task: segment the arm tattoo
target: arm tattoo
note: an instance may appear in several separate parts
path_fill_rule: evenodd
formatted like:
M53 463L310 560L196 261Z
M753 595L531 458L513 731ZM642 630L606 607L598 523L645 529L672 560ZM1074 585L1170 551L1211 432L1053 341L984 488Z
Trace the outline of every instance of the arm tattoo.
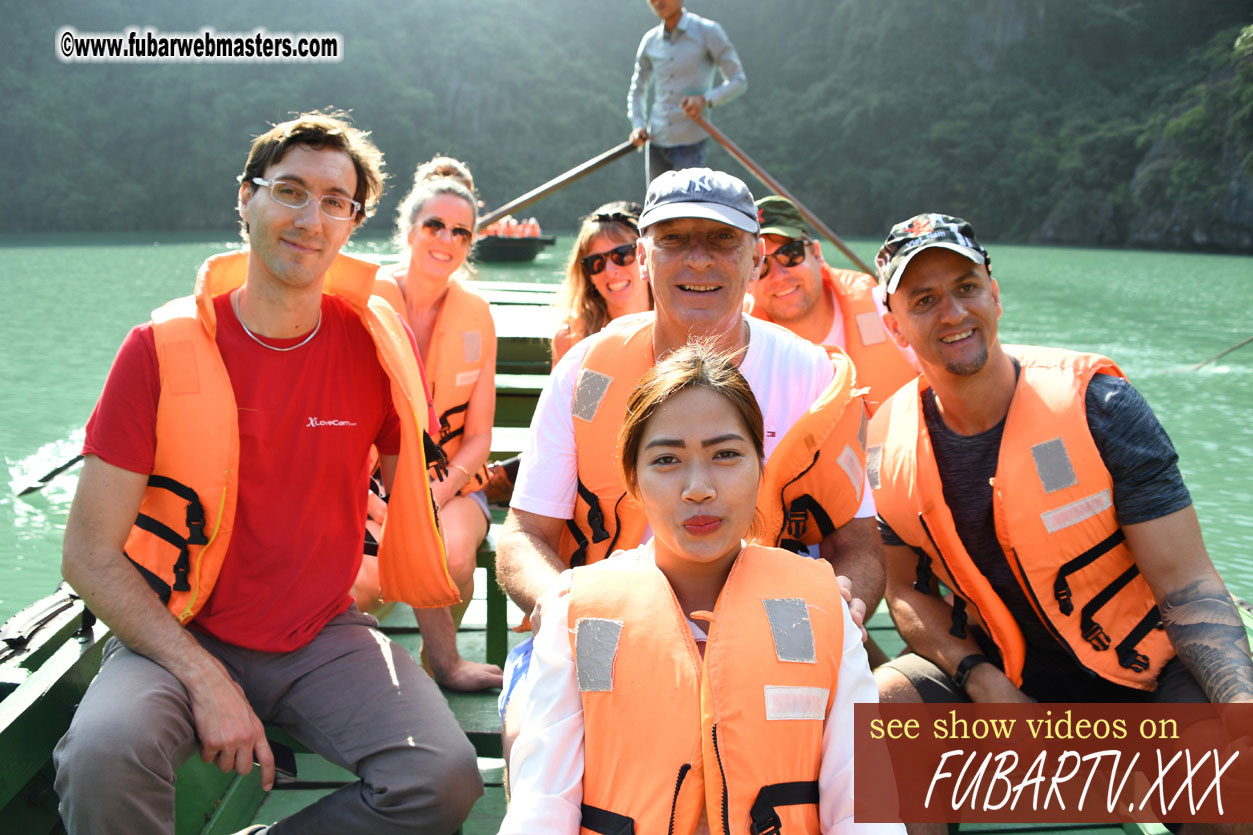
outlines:
M1253 699L1253 663L1250 659L1250 649L1243 622L1224 586L1212 580L1198 580L1166 595L1161 604L1162 622L1178 655L1195 677L1213 703L1226 703L1240 698Z

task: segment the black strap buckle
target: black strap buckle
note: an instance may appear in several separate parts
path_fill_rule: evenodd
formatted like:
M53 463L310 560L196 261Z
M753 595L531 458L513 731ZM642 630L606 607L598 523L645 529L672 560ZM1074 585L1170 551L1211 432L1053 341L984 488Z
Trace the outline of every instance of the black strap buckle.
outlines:
M804 535L808 525L808 513L803 509L798 507L794 504L786 511L785 522L785 528L790 538L797 540L801 539Z
M1139 652L1136 647L1152 630L1161 626L1161 618L1159 609L1155 604L1139 622L1118 645L1116 649L1119 660L1120 666L1138 673L1146 671L1149 667L1150 661L1149 657Z
M762 816L760 819L754 818L751 828L752 835L777 835L781 830L782 822L774 808L770 808L767 815Z
M1095 621L1094 615L1139 574L1139 568L1133 564L1116 578L1104 589L1095 595L1082 609L1080 624L1082 636L1098 651L1102 651L1110 647L1110 638L1103 628Z
M1114 548L1126 539L1121 527L1099 543L1073 558L1059 568L1054 584L1054 596L1063 615L1070 615L1074 608L1071 591L1067 579L1069 575L1085 567Z
M782 806L811 804L817 805L819 801L819 789L817 780L770 784L762 787L750 810L750 832L754 835L776 835L781 832L782 822L775 808Z
M591 533L591 542L598 543L610 537L604 525L604 513L599 498L582 483L581 479L577 479L577 490L579 495L588 506L587 520Z

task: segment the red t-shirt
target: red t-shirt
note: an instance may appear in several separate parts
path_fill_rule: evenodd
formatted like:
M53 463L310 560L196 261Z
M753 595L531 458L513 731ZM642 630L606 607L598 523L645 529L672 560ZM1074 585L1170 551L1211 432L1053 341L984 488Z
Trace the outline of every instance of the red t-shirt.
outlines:
M306 644L351 602L348 592L361 563L370 447L375 443L384 455L399 452L400 427L391 399L389 381L378 360L372 340L352 308L336 297L323 296L321 329L308 344L288 352L270 351L245 334L230 305L228 293L214 299L218 323L217 344L229 374L238 409L240 434L239 489L234 530L215 589L191 625L236 646L272 652L290 651ZM131 472L152 473L160 379L151 323L135 327L123 342L87 428L84 451ZM267 344L283 347L299 343L304 336L289 340L266 339Z

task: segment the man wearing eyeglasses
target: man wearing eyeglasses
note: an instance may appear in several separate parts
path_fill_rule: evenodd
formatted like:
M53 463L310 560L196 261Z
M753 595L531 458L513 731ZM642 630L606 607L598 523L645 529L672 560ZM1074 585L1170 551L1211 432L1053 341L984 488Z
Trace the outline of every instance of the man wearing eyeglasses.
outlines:
M833 269L823 259L820 248L794 203L781 196L771 195L756 202L765 250L760 279L750 285L753 316L780 324L812 343L844 349L856 365L858 385L870 388L865 398L871 415L888 396L919 373L912 349L900 347L888 337L881 320L884 309L881 291L872 277L858 271Z
M85 602L112 630L100 669L54 754L61 815L69 833L168 833L174 830L174 780L177 769L193 752L225 772L248 774L257 763L264 790L273 787L276 758L261 722L270 722L362 779L283 821L246 832L309 833L451 832L483 792L474 753L438 689L408 652L385 639L348 596L361 559L371 447L376 447L391 502L379 556L385 594L418 606L445 607L458 599L445 563L426 480L423 437L427 398L411 335L385 301L371 299L374 265L339 255L352 233L374 209L382 189L381 155L365 134L335 116L314 113L277 125L256 139L239 183L238 204L247 250L213 257L201 268L194 295L170 302L125 338L86 430L85 464L65 531L63 573Z
M629 138L637 147L647 142L646 183L665 171L704 166L708 134L689 117L699 115L704 109L728 102L746 91L747 81L739 57L720 24L686 11L681 0L648 0L649 5L662 22L645 34L638 47L628 97L628 118L633 125ZM651 110L645 107L650 82L655 86ZM720 71L724 80L718 87L713 85L715 70Z
M637 261L653 292L655 310L616 320L596 335L576 344L558 364L539 400L498 552L498 577L514 601L538 622L541 597L557 587L562 570L607 556L613 549L634 547L649 537L639 512L615 497L626 493L613 464L626 395L647 367L693 339L709 339L721 350L740 355L739 367L762 408L768 485L777 448L790 455L788 432L849 371L847 356L829 354L776 325L743 315L744 292L761 270L762 250L757 212L745 183L723 172L698 168L664 173L651 184L639 222ZM841 421L827 432L834 451L804 462L831 489L846 492L814 513L789 504L787 536L822 535L818 550L851 585L857 619L882 596L883 568L872 503L859 462L862 402L850 393L840 402ZM530 643L511 653L501 700L507 741L515 734L521 715L510 688L525 677ZM779 495L769 485L759 495Z

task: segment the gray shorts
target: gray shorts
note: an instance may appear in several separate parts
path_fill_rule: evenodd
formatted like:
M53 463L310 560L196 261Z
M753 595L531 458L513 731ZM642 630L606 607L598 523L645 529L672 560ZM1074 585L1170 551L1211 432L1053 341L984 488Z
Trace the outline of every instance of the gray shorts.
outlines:
M485 493L485 488L466 495L473 500L483 513L490 527L492 519Z

